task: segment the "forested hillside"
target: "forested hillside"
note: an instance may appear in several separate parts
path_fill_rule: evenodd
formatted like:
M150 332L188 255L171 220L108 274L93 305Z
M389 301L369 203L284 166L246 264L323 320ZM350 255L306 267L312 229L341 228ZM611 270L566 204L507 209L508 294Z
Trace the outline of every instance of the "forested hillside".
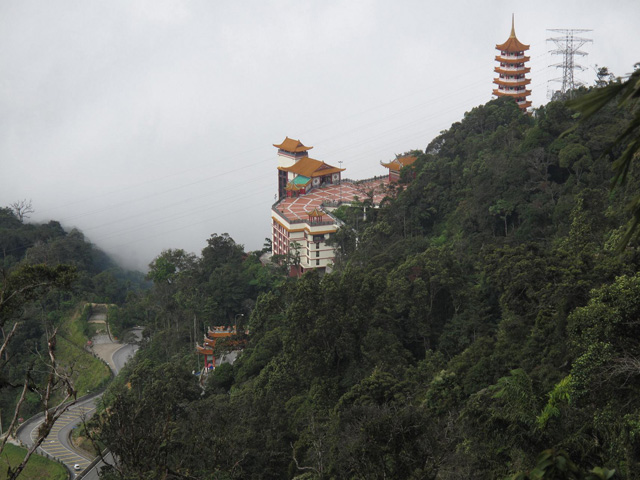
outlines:
M126 306L126 315L147 316L150 339L128 371L128 386L123 379L105 396L109 413L100 417L101 438L122 461L113 478L328 478L428 478L451 479L498 478L533 469L541 452L551 449L542 460L573 473L575 479L595 466L613 469L620 478L636 478L640 469L640 292L639 257L633 241L620 255L616 252L629 218L627 206L640 187L637 174L631 170L626 188L610 189L612 162L626 145L607 150L629 121L632 112L609 106L584 123L562 102L552 102L528 117L506 98L475 108L429 144L380 208L365 211L366 203L337 211L346 223L333 240L340 252L335 271L322 277L310 272L298 280L286 279L274 268L264 267L226 236L213 235L199 258L180 251L164 252L151 266L152 291ZM234 366L223 365L207 378L203 392L192 372L198 363L192 347L205 325L232 324L240 319L250 330L248 346Z
M127 295L144 288L145 282L142 274L124 271L93 245L77 230L65 231L56 220L42 225L26 223L20 208L0 208L0 352L0 405L2 433L6 433L18 426L18 418L25 419L46 409L53 409L64 402L105 385L111 377L110 369L83 349L90 336L91 327L86 322L86 310L82 310L86 302L124 303ZM57 411L51 410L52 422L45 422L40 432L44 436L53 426ZM0 447L1 452L7 438L3 438ZM15 470L6 477L14 478Z

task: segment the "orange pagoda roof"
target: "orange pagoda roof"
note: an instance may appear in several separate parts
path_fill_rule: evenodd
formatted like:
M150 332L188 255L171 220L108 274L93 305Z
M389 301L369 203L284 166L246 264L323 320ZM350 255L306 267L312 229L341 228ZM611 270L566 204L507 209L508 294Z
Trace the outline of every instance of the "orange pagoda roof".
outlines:
M512 27L511 31L510 36L507 41L502 44L497 44L495 48L501 51L515 52L528 50L530 46L522 43L518 40L515 33L514 22L514 17L512 13Z
M507 80L505 79L497 78L493 80L493 83L504 86L508 87L511 86L515 87L516 86L525 86L531 83L531 79L524 78L513 80Z
M290 167L281 167L278 169L290 172L307 177L315 177L327 175L344 171L344 168L339 168L329 165L324 162L307 157L304 157Z
M382 166L394 170L399 170L404 167L408 166L412 164L417 160L417 156L402 156L404 157L399 157L387 163L380 162Z
M497 96L501 96L522 97L526 97L530 95L531 95L531 90L505 90L493 89L493 94Z
M221 326L215 326L213 327L209 327L207 332L207 336L210 339L226 337L231 336L236 334L235 328L231 327Z
M198 353L205 355L212 355L213 353L213 349L200 346L201 345L196 345L196 349Z
M525 56L517 58L511 57L503 57L499 55L495 57L496 61L507 64L518 64L527 62L531 59L530 58L529 56Z
M530 67L523 67L516 69L507 69L500 67L494 67L494 72L501 74L508 75L523 74L530 73L531 69Z
M295 153L304 152L309 150L313 148L312 146L308 147L303 145L299 140L290 139L289 137L285 137L285 140L280 144L273 144L273 146L286 151Z
M324 216L324 213L320 212L316 206L313 211L307 213L309 217L320 217Z

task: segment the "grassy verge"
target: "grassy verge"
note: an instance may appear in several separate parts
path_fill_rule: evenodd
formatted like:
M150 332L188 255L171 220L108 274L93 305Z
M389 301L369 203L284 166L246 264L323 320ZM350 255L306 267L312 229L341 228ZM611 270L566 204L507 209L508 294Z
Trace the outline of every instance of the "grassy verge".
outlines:
M58 361L74 371L73 375L74 385L78 393L79 397L95 391L108 383L111 378L110 368L101 361L63 337L59 337L57 344Z
M106 385L111 380L111 371L102 361L96 358L84 349L87 342L96 332L98 328L105 329L101 326L88 323L92 310L91 305L86 305L81 311L79 310L63 324L61 331L64 337L59 347L60 356L67 362L74 362L74 370L79 374L74 379L79 396L92 392ZM81 425L72 431L72 440L75 446L95 455L95 449L84 433L84 427Z
M66 338L67 338L76 345L83 348L87 341L95 335L96 331L96 326L88 323L89 318L91 314L92 309L90 304L86 304L81 310L77 309L70 318L65 321L62 327L63 332Z
M110 368L99 359L95 357L84 348L89 340L86 333L92 333L87 328L86 306L84 310L79 309L62 324L57 344L57 353L58 361L74 371L74 384L78 392L78 397L94 391L106 385L111 378Z
M98 456L98 453L94 447L93 443L89 440L85 434L83 426L74 429L72 433L72 441L74 446L94 456Z
M66 480L68 477L68 473L65 467L58 463L37 455L32 455L27 465L19 477L20 479L29 480L43 479L56 480ZM0 456L0 480L5 480L7 477L7 468L10 466L16 466L23 460L26 450L20 447L8 443Z
M108 305L107 310L107 321L109 325L109 328L111 335L114 340L122 339L123 332L128 326L125 321L124 316L123 318L119 309L116 305Z

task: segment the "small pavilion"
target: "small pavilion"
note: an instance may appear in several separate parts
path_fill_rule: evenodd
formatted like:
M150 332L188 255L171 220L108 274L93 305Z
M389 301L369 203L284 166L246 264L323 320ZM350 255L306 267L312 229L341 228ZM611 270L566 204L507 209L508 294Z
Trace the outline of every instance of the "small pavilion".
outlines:
M316 207L315 207L313 211L307 213L309 218L309 223L313 225L314 224L322 223L324 215L325 214L321 211Z

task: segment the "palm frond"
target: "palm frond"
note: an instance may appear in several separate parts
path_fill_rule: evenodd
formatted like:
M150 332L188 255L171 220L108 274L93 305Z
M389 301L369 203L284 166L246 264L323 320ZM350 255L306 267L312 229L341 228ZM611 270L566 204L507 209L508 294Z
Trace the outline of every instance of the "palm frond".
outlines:
M567 101L566 105L570 108L580 112L582 116L581 121L586 120L598 112L606 105L618 96L619 93L625 88L626 82L619 84L612 84L605 87L597 89L590 93L574 100Z

